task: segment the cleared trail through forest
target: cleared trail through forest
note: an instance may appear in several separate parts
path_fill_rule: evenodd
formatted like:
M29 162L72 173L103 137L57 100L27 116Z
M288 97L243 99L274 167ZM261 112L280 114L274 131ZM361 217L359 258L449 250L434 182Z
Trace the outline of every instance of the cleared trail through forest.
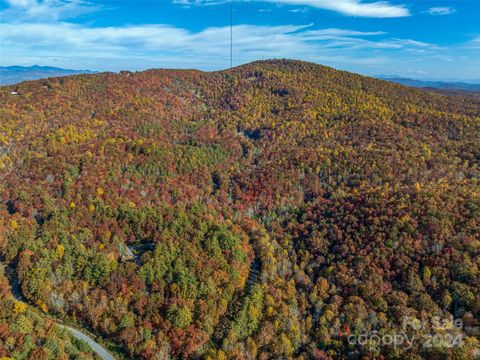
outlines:
M60 327L66 329L74 337L87 343L95 353L99 356L104 360L116 360L103 346L99 344L93 339L88 335L81 331L70 326L64 324L60 322L56 319L40 314L42 316L51 320ZM4 265L5 273L10 283L11 291L14 298L18 301L30 307L27 301L22 294L19 280L15 270L11 267L7 265L0 261L0 265Z
M243 292L239 295L233 297L225 314L223 315L213 333L212 339L217 346L221 346L225 337L226 337L234 322L237 315L241 310L246 298L250 295L253 287L258 281L261 271L261 261L257 250L255 246L253 246L255 256L250 265L249 273Z

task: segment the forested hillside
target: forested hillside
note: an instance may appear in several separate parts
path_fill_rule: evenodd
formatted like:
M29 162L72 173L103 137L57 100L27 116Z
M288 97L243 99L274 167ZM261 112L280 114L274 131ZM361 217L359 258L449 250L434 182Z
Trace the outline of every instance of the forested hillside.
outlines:
M473 359L479 347L480 287L480 99L431 93L304 62L280 60L257 62L222 72L160 70L84 75L27 82L12 87L0 88L0 257L17 270L23 296L45 314L74 322L115 343L119 358L138 359L362 359L386 358L393 359ZM351 337L376 331L380 336L400 332L406 316L428 322L434 317L461 319L461 342L450 347L447 340L429 348L420 339L433 331L450 335L455 329L408 328L419 339L411 347L372 342L352 344ZM0 317L0 345L5 343L16 325L6 317Z
M97 359L87 344L80 342L69 335L67 331L61 328L50 319L45 319L30 308L24 303L13 298L9 291L9 285L2 266L0 269L0 359L9 360L40 359L60 359L65 360L73 358L83 360L92 360Z

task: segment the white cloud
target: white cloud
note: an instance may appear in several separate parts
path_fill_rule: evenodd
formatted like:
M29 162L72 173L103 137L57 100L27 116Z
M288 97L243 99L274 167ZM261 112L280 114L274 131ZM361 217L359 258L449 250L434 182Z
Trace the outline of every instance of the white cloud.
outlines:
M205 69L219 69L229 65L230 31L229 27L212 27L196 32L168 25L146 25L107 27L93 27L63 22L43 23L2 24L2 63L23 63L33 54L38 58L47 60L52 58L65 59L75 59L81 68L88 67L98 70L118 70L122 68L166 67L199 67ZM368 32L336 28L314 29L312 23L301 26L292 25L272 26L238 25L233 28L234 36L234 63L239 64L264 58L294 58L324 63L337 67L368 66L388 63L401 52L427 52L435 51L435 45L407 39L386 38L386 33L380 31ZM91 67L88 62L78 60L84 59L97 64Z
M478 36L474 38L467 43L466 48L471 49L480 49L480 36ZM479 71L480 73L480 70Z
M98 6L83 0L6 0L9 6L10 7L1 12L1 16L4 21L16 22L33 20L36 21L55 21L61 19L73 18L79 15L91 12L97 10Z
M409 16L409 12L408 9L401 5L393 5L385 1L381 1L369 3L366 3L359 0L268 0L271 2L275 2L287 4L311 6L317 8L330 10L339 12L346 15L364 17L390 18L391 17L402 17Z
M449 7L432 7L427 10L427 12L428 14L433 15L447 15L452 14L456 12L456 9Z
M289 10L289 12L296 13L304 13L308 11L308 9L304 7L302 8L296 8Z
M404 17L411 15L409 11L404 5L393 5L386 1L366 2L359 0L233 0L236 1L261 1L280 4L300 6L306 6L334 11L350 16L381 18ZM185 5L210 5L223 3L227 2L224 0L173 0L173 2Z

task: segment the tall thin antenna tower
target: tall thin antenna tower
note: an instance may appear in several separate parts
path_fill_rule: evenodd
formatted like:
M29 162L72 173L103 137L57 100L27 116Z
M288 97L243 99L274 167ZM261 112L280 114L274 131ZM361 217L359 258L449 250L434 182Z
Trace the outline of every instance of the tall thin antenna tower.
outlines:
M233 3L231 0L230 5L230 68L233 68Z

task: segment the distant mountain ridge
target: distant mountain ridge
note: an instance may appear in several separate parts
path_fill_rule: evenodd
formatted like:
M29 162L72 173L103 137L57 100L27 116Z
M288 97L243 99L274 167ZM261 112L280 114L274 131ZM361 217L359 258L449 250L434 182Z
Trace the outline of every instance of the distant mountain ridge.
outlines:
M14 66L0 67L0 85L10 85L29 80L36 80L48 77L65 76L79 74L92 74L97 72L89 70L76 70L45 66L34 65L29 67L19 66Z
M36 80L49 77L64 76L83 74L94 74L99 72L90 70L81 70L67 69L49 66L44 66L34 65L29 67L13 65L14 66L0 66L0 85L11 85L30 80ZM391 75L377 75L376 78L412 87L441 89L446 90L462 90L480 92L480 80L471 82L453 81L422 80L407 78Z
M476 83L470 83L458 81L437 81L419 80L407 78L398 77L394 76L387 76L381 75L376 78L393 82L412 87L429 88L441 89L456 90L480 91L480 80Z

